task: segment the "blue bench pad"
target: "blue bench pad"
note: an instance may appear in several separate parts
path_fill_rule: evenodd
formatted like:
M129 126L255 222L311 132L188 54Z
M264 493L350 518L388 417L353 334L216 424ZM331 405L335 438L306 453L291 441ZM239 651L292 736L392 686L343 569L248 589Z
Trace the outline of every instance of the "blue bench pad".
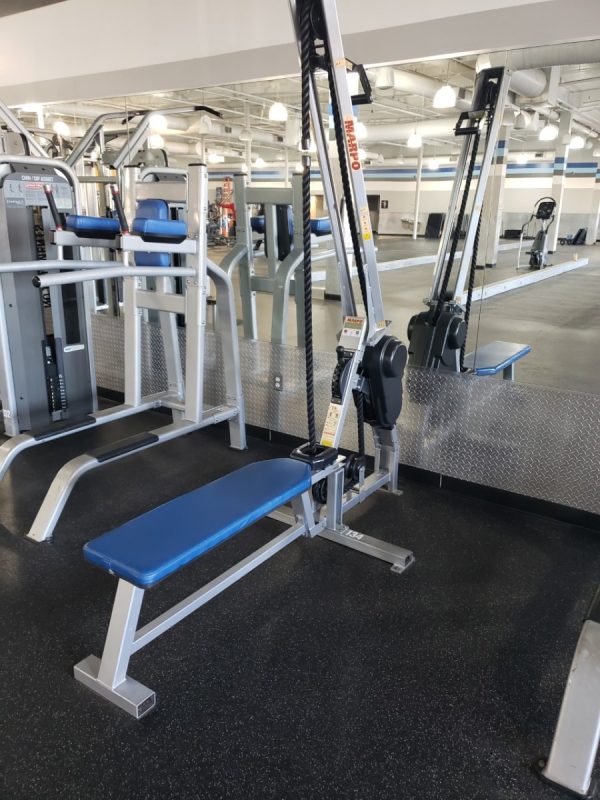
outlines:
M279 458L251 464L164 504L87 543L83 548L86 560L142 588L149 588L310 488L311 484L311 472L308 464L288 458Z
M152 219L144 217L136 217L133 222L131 230L135 234L140 236L183 240L187 235L187 227L185 222L177 220L170 220Z
M475 352L466 355L464 361L466 367L474 370L475 374L483 376L494 375L502 371L531 352L531 345L499 341L495 341L478 348Z
M102 234L108 238L112 238L120 232L120 227L118 219L106 217L97 217L71 214L66 216L66 229L79 235L86 236Z

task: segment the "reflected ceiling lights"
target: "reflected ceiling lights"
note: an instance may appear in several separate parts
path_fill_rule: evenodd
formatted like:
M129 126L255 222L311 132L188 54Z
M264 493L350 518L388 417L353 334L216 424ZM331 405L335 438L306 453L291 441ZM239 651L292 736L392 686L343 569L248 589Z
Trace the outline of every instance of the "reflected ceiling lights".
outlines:
M455 107L457 97L455 89L447 84L438 89L434 96L432 106L437 109L446 109Z
M586 142L583 136L579 135L573 135L570 140L569 145L570 149L575 150L584 149Z
M70 134L70 128L68 124L62 120L56 120L52 126L53 131L60 137L68 137Z
M558 127L548 121L541 129L539 133L539 141L552 141L556 139L558 135Z
M283 122L287 121L288 117L288 111L286 107L283 103L277 101L273 103L270 107L268 116L270 121Z
M168 123L167 119L164 115L157 113L152 113L149 119L149 128L152 133L160 134L165 132L168 127Z

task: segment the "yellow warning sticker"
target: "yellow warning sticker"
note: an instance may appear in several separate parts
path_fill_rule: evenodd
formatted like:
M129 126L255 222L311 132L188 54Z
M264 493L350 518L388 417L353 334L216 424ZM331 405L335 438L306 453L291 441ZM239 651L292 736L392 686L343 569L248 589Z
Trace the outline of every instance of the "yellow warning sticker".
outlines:
M323 446L329 447L333 446L338 428L340 423L341 417L342 406L336 403L332 402L329 405L324 426L320 443Z
M372 238L372 232L371 227L369 210L368 206L359 209L359 218L362 235L364 240L368 240Z

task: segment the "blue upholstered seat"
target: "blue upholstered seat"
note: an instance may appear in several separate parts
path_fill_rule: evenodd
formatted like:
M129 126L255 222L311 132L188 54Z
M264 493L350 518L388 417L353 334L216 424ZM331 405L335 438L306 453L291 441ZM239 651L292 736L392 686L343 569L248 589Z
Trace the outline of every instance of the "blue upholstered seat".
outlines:
M251 464L195 490L162 505L87 543L84 548L84 556L90 562L142 588L149 588L308 489L311 485L311 470L307 464L288 458L279 458Z
M531 346L526 344L495 341L478 348L475 352L466 355L464 361L466 367L473 370L475 374L482 376L494 375L502 371L531 352Z

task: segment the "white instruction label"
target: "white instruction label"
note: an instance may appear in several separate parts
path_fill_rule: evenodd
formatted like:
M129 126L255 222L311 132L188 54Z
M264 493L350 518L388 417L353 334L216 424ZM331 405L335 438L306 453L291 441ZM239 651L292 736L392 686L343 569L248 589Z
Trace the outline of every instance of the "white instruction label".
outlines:
M336 403L332 402L329 405L324 426L320 443L322 446L329 447L333 446L341 418L342 406Z

